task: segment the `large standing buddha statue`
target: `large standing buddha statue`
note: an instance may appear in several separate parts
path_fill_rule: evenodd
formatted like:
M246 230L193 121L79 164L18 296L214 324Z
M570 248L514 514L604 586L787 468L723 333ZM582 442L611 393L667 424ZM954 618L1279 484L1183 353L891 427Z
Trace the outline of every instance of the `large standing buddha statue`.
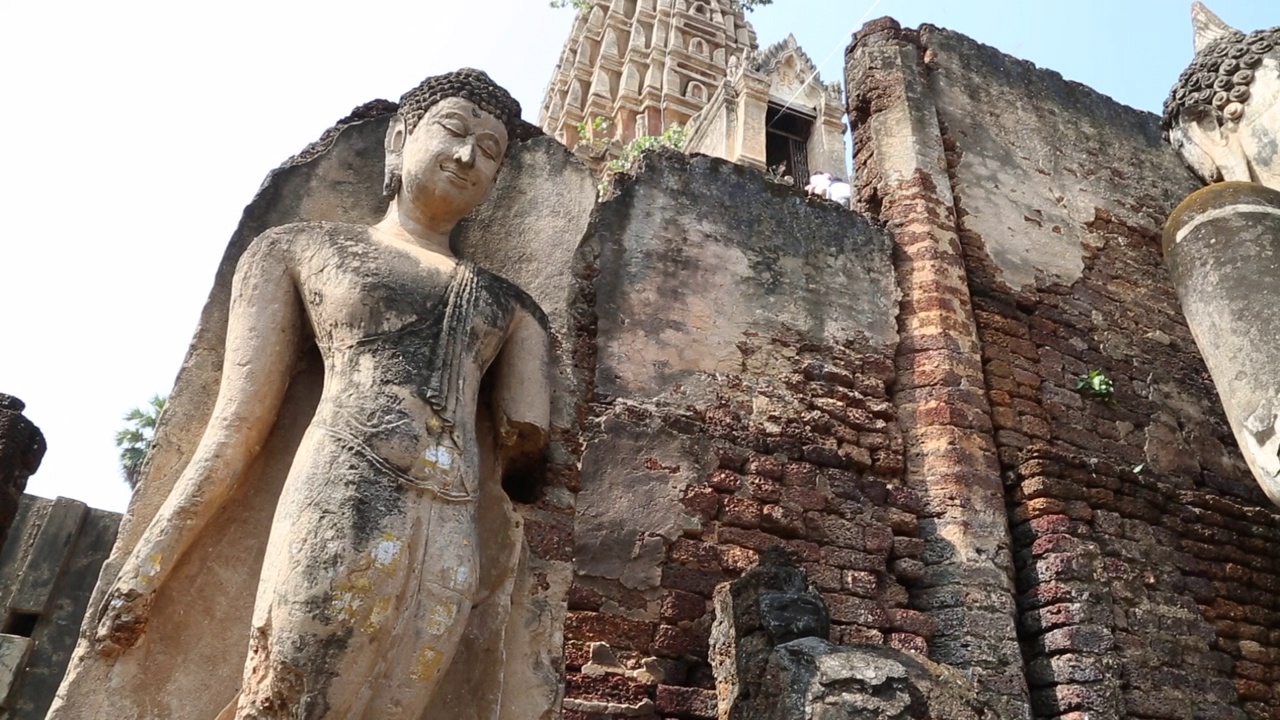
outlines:
M232 284L216 401L181 472L156 507L136 500L130 516L146 521L141 530L119 545L103 576L74 661L49 717L64 720L100 717L166 720L421 720L464 641L473 607L511 588L500 567L497 581L482 581L481 551L496 538L480 530L486 486L542 457L549 423L549 337L544 313L520 287L450 252L450 232L488 196L509 149L528 131L515 100L480 71L466 69L429 78L402 97L385 133L385 214L377 223L295 222L261 232L237 260ZM245 541L224 511L229 499L271 482L271 466L280 470L267 534ZM318 356L320 389L309 414L286 403L303 357ZM287 421L303 423L287 459L263 450ZM251 594L251 617L221 611L210 591ZM180 636L211 619L244 625L212 628L204 634L216 653ZM242 562L215 561L218 545L243 542ZM211 574L224 577L193 596L192 586ZM497 657L472 673L501 673Z
M1163 125L1167 138L1190 169L1208 186L1188 197L1171 215L1164 230L1163 247L1190 328L1211 373L1235 435L1255 478L1272 501L1280 505L1280 350L1280 27L1246 33L1233 29L1197 1L1192 8L1196 55L1165 103Z

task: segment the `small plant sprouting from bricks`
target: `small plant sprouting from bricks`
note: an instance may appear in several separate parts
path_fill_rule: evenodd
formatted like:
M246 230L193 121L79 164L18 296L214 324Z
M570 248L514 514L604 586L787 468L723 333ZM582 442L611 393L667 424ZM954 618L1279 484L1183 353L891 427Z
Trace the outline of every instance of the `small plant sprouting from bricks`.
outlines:
M585 120L577 123L576 129L578 134L579 144L584 144L597 152L607 147L610 141L609 135L612 130L612 122L604 116L596 116L589 121Z
M590 11L592 4L591 0L551 0L549 3L550 7L555 9L568 8L572 8L577 11L584 14Z
M645 153L662 148L669 148L682 152L689 138L686 129L678 124L674 124L658 136L638 136L622 149L621 156L608 161L605 165L604 179L597 186L598 198L604 200L613 193L613 177L618 174L633 172L640 159Z
M663 147L678 150L683 150L688 138L686 129L678 124L674 124L657 137L651 135L636 137L624 148L621 157L609 161L606 167L607 173L614 174L631 172L641 156L647 152Z
M1090 370L1088 374L1078 377L1074 389L1083 396L1107 402L1112 402L1114 398L1114 382L1100 370Z

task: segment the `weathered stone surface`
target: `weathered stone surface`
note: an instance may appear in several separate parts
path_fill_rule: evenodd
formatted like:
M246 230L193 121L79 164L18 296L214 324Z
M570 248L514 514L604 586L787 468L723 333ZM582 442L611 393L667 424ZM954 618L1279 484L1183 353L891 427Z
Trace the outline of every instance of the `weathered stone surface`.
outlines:
M718 717L722 720L745 720L760 717L767 707L779 699L763 686L764 667L776 646L803 638L819 638L825 641L830 634L830 615L821 596L809 586L805 572L795 564L795 558L781 548L766 550L758 564L738 579L717 587L714 600L715 620L712 627L709 659L716 678Z
M33 643L31 638L17 635L0 634L0 709L7 709L10 705L9 699L11 692L26 664L27 658Z
M922 477L921 572L908 587L911 606L937 621L929 658L966 669L989 708L1006 694L1043 716L1156 716L1174 709L1185 717L1238 718L1245 702L1256 718L1274 713L1275 699L1256 684L1264 671L1244 659L1239 642L1270 644L1268 590L1280 569L1269 546L1279 517L1248 476L1159 256L1159 229L1175 203L1198 185L1160 139L1158 119L953 33L927 26L913 32L886 20L868 24L848 58L860 203L890 225L901 248L897 271L903 290L899 376L893 396L907 440L907 478ZM1109 403L1074 392L1076 381L1096 369L1116 383ZM1009 613L1017 620L1018 636L990 631ZM946 515L953 513L984 529L972 537ZM1034 691L1017 688L1023 679L1000 669L1026 667ZM997 516L1009 524L1006 558L999 544ZM967 396L952 389L963 384L983 389ZM927 441L932 453L911 452Z
M18 510L19 502L29 477L37 471L46 450L46 443L41 431L22 414L25 404L16 397L0 393L0 545L2 545Z
M939 120L950 138L961 138L950 169L954 193L960 197L966 230L981 239L1000 282L1015 291L1033 288L1038 280L1070 285L1082 277L1087 254L1096 240L1086 226L1101 210L1120 223L1152 225L1151 206L1138 208L1121 200L1141 193L1156 207L1176 202L1191 180L1172 153L1160 152L1159 130L1149 115L1132 111L1089 89L943 29L926 26L921 29L921 42L931 55L930 87L939 109Z
M862 339L878 347L895 341L897 332L893 319L896 295L888 270L885 240L858 217L830 206L807 205L793 190L767 181L754 171L709 158L684 159L666 151L648 156L642 173L621 187L619 196L602 205L595 230L601 274L596 283L599 351L595 381L599 395L678 405L713 403L719 376L740 369L744 361L741 342L771 332L818 344ZM747 359L748 369L762 364L794 354L782 347ZM682 197L678 212L663 198Z
M1280 192L1255 183L1216 183L1189 196L1171 215L1163 236L1164 255L1191 331L1210 371L1237 441L1254 476L1273 503L1280 503L1280 376L1267 370L1280 356L1280 322L1270 310L1280 296L1273 278L1280 277L1280 264L1274 251L1280 235Z
M593 385L574 522L575 568L580 586L590 587L566 625L567 656L580 656L590 642L606 643L675 664L660 685L648 688L658 707L710 686L711 672L706 660L712 634L708 605L716 587L755 566L761 553L782 544L808 565L826 564L819 547L827 528L856 518L859 557L838 559L868 574L845 585L839 568L827 564L822 574L832 596L886 592L870 600L885 628L864 629L879 636L889 627L886 608L906 606L905 593L892 592L888 566L896 535L911 536L916 524L892 521L888 486L900 477L902 446L887 401L897 295L892 278L888 238L851 212L813 201L750 170L714 159L655 152L598 207L587 247L598 251L583 342ZM579 685L571 666L565 696L576 699ZM917 498L901 490L897 501L910 506Z
M574 533L576 540L574 568L578 574L617 580L625 587L638 590L651 590L659 587L667 544L702 526L697 513L682 500L684 488L697 482L710 468L693 465L690 460L699 456L697 441L692 441L654 421L639 423L611 417L600 422L599 431L608 442L588 442L582 456L582 475L589 479L578 494ZM645 508L644 512L637 514L636 508Z
M83 503L59 497L51 506L32 544L24 566L17 577L16 587L7 599L9 611L42 616L49 608L54 583L68 561L74 538L78 535L87 513L87 507Z
M29 639L32 646L22 665L16 669L6 707L5 720L44 720L76 644L80 623L86 611L101 566L109 553L121 518L120 514L86 508L82 503L64 498L50 500L24 495L8 540L0 551L0 611L4 618L3 632Z
M811 592L798 593L789 591L771 591L761 593L759 599L762 627L776 644L806 637L825 637L829 635L830 627L829 615L819 596Z
M818 638L805 638L774 648L762 675L762 694L769 699L752 718L758 720L991 720L1002 716L983 706L969 686L968 680L955 670L892 648L871 646L840 647Z

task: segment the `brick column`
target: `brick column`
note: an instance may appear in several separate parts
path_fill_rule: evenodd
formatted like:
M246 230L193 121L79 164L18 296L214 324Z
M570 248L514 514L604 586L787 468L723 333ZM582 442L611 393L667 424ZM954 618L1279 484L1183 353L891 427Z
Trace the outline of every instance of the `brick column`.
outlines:
M981 353L960 242L957 236L954 205L940 128L915 33L886 18L865 25L846 51L846 86L855 146L854 159L858 208L884 221L896 240L894 263L902 299L898 316L900 337L894 398L906 445L906 481L925 501L919 532L926 543L924 576L911 592L911 605L935 618L937 628L929 648L930 659L961 669L972 679L980 697L1004 718L1030 717L1028 693L1016 628L1015 591L1006 506L981 361Z

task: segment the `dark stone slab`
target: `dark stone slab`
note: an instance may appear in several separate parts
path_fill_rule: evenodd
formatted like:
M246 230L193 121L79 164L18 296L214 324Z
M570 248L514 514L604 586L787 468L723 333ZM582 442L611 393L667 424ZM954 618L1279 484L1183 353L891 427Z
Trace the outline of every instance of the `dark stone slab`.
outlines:
M83 503L65 498L58 498L54 502L41 526L25 564L18 578L17 588L9 600L9 614L21 613L41 615L46 611L52 595L54 584L67 561L76 535L79 531L88 507Z
M42 720L52 702L78 639L80 624L89 607L90 597L102 566L113 545L121 517L118 513L87 508L83 503L65 498L53 500L24 495L15 517L11 535L0 551L0 635L14 645L29 643L25 660L12 676L8 700L0 716L5 720Z

